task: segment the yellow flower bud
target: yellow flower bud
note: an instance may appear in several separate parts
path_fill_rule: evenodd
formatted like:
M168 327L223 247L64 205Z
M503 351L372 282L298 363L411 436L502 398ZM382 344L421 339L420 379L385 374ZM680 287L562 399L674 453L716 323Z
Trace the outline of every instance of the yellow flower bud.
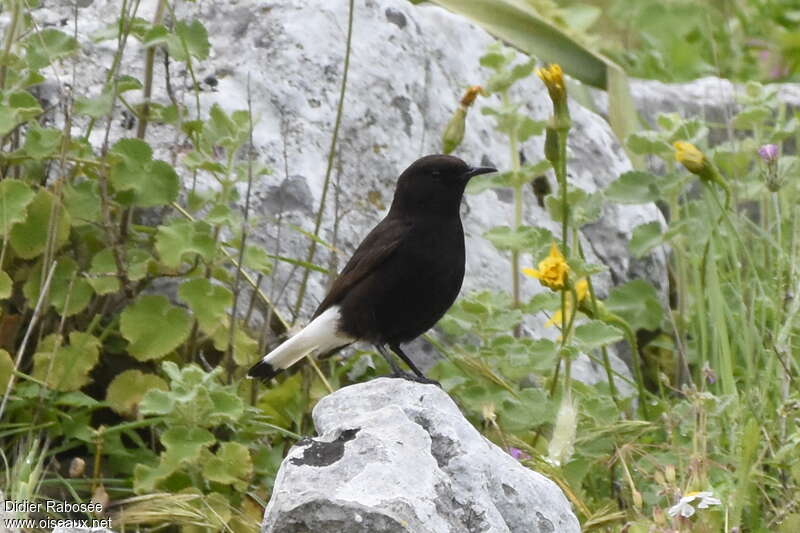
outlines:
M673 145L675 149L675 158L680 163L688 170L693 173L698 175L702 173L706 164L706 159L703 153L692 144L684 141L676 141Z

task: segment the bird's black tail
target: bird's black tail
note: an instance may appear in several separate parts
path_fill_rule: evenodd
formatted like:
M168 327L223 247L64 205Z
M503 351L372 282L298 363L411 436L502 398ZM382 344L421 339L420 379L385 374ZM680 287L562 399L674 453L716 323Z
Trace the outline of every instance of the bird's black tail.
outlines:
M276 368L270 363L263 360L252 366L248 371L247 376L253 378L257 378L266 382L272 379L281 373L284 369L280 368Z

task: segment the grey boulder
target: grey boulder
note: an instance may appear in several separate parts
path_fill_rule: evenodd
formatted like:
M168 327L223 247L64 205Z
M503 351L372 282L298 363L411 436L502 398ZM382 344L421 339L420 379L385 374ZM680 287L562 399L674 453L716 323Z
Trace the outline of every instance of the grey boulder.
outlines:
M321 400L312 413L319 437L302 441L292 448L280 467L272 496L265 513L263 533L392 533L396 532L435 533L514 533L579 532L580 527L568 501L555 483L542 475L528 469L483 436L465 419L452 399L438 387L398 379L383 378L341 389Z

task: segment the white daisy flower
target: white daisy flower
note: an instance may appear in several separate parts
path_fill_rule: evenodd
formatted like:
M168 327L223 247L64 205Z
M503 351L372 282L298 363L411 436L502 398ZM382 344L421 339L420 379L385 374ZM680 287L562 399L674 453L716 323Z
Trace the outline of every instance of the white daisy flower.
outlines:
M667 510L670 517L680 516L684 518L689 518L695 513L695 509L692 503L695 502L698 509L704 509L714 505L720 505L721 501L717 498L713 497L713 493L709 491L704 491L696 492L690 492L685 495L674 505Z

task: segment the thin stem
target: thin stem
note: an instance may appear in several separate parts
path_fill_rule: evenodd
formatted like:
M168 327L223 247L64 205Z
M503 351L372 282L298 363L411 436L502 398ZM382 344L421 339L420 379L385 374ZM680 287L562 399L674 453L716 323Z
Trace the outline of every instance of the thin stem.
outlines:
M17 30L22 14L22 0L14 0L12 4L11 20L6 30L3 48L2 63L0 67L0 90L5 89L7 70L12 47L16 37Z
M143 94L144 98L142 108L137 127L137 138L144 139L148 123L149 107L152 93L153 71L156 51L158 47L154 46L147 47L145 62L145 68ZM153 20L153 26L157 26L161 24L166 6L166 0L159 0Z
M343 112L350 61L353 25L355 7L354 0L349 0L348 22L343 72L336 115L331 142L329 149L326 169L319 209L316 215L314 229L314 236L318 237L321 226L324 209L331 180L331 177ZM310 269L305 268L298 292L294 310L294 316L298 317L306 291ZM306 260L309 264L313 263L317 242L315 238L311 240Z

